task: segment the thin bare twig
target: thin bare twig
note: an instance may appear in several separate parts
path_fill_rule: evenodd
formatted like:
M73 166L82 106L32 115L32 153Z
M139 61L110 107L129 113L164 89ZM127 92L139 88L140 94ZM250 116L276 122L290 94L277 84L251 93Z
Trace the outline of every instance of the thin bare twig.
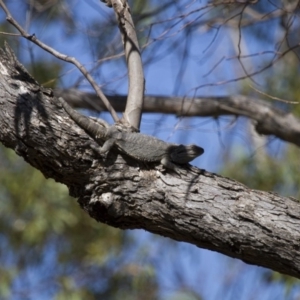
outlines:
M22 27L12 16L10 12L2 0L0 0L0 6L6 14L6 20L16 28L20 33L23 37L37 45L41 48L54 56L59 59L73 64L77 67L86 78L92 86L99 97L103 102L109 112L112 116L116 123L119 119L114 109L111 105L109 101L93 78L81 63L74 58L61 53L49 46L40 41L34 34L31 35L25 31Z
M297 101L291 101L279 98L268 94L261 91L257 89L251 85L249 83L250 88L251 88L257 92L271 99L279 101L284 103L293 104L299 104L299 102Z
M3 32L1 30L0 34L3 35L15 36L19 37L22 35L13 33Z
M300 43L299 43L294 46L288 49L283 52L279 53L278 51L279 55L266 65L258 70L252 72L247 75L242 76L227 80L220 81L215 83L211 83L203 84L191 89L189 92L196 91L204 87L213 86L218 86L227 84L232 82L236 82L259 74L273 66L274 64L287 54L292 51L298 48L300 48Z

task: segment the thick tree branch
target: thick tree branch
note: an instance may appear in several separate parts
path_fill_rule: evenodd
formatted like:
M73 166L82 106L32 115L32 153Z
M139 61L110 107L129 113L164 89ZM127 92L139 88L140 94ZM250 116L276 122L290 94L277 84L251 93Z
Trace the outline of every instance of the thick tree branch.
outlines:
M246 117L254 121L256 130L260 134L273 135L283 140L294 144L300 147L300 120L290 113L284 111L276 108L266 101L241 95L237 95L221 97L200 97L192 98L172 97L154 96L146 95L143 112L153 112L169 114L174 114L178 116L190 116L217 117L225 115L242 116ZM58 90L54 92L58 96L63 96L73 107L82 108L95 109L89 103L97 104L98 111L105 110L94 94L83 92L76 90ZM117 95L107 97L117 111L123 111L126 103L126 96Z
M241 259L248 263L262 266L300 278L300 203L293 199L266 192L252 190L237 182L193 167L186 167L187 174L179 178L176 174L159 172L153 164L145 165L113 151L105 162L84 144L91 138L72 121L60 106L50 90L40 87L16 60L10 51L0 52L0 141L19 155L45 175L65 184L69 187L71 195L78 198L81 207L97 220L122 229L141 228L179 241L183 241Z

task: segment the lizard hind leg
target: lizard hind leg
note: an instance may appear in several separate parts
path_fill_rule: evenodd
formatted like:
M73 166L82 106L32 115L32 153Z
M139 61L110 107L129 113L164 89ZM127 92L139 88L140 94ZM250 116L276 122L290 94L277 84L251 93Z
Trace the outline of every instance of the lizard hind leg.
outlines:
M109 139L107 140L106 140L102 147L96 146L92 144L91 143L91 148L102 157L106 158L110 150L113 146L115 143L115 139Z

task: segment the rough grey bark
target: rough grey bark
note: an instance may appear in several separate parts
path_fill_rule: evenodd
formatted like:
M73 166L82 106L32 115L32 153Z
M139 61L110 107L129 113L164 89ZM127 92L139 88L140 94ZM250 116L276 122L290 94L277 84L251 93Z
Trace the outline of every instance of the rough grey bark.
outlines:
M113 152L109 155L108 160L104 161L88 147L84 146L90 139L85 132L72 121L64 110L57 105L57 100L50 91L39 86L26 72L8 50L0 53L0 141L8 147L13 149L29 163L45 175L67 185L71 195L77 198L82 208L98 221L123 229L143 228L148 231L219 252L242 260L249 263L270 268L274 270L300 278L300 203L293 199L266 192L253 190L233 180L192 167L187 168L187 174L181 177L167 172L163 173L155 169L156 164L145 164Z

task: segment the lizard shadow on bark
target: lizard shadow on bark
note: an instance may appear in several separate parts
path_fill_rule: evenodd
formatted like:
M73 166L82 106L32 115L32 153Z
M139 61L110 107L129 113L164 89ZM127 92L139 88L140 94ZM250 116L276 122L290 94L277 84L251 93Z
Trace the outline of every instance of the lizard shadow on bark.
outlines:
M45 127L41 127L38 129L45 134L46 130L52 131L52 127L49 121L49 115L43 104L41 100L43 96L40 91L35 94L31 93L21 94L16 98L16 102L14 112L14 121L15 131L17 136L23 140L18 139L18 145L16 150L21 152L23 147L22 143L26 144L26 137L29 137L30 131L31 118L34 113L34 109L36 108L38 116L42 118L47 126L47 130ZM30 147L34 148L36 145L31 143Z

